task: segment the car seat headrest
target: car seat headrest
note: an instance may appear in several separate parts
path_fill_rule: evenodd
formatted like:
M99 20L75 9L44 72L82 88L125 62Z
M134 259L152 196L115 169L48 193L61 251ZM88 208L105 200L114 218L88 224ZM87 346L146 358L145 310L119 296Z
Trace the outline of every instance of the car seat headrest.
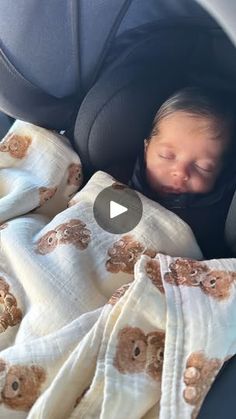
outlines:
M105 170L113 175L117 175L116 167L120 168L120 181L125 174L125 167L129 176L131 173L135 159L145 137L149 134L153 117L161 103L171 94L178 89L191 84L221 88L229 90L236 86L236 77L229 73L229 66L225 69L218 57L214 42L212 42L212 33L203 29L199 35L199 26L184 28L153 28L152 37L149 29L148 35L136 36L137 44L131 43L130 49L124 46L126 40L115 46L120 51L116 58L116 50L112 51L111 64L109 68L109 57L107 69L88 93L81 105L77 118L73 135L74 145L81 157L85 172L89 177L95 170ZM236 64L235 50L231 57ZM221 33L225 42L229 44L227 38Z
M122 173L125 165L127 171L132 169L135 157L145 138L149 133L151 123L157 108L172 90L177 87L176 79L171 85L169 81L160 86L156 78L140 78L132 80L127 80L127 74L124 76L117 74L113 78L99 82L89 93L86 98L81 107L76 121L74 134L76 141L76 147L84 165L85 172L89 174L99 169L107 171L115 176L117 167L122 161Z

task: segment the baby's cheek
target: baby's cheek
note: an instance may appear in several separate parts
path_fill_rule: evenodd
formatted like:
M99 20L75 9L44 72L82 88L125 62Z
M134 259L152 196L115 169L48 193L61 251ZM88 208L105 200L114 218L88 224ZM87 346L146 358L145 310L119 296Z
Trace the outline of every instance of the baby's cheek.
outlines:
M146 169L146 177L147 183L148 183L150 187L154 188L160 184L161 184L162 177L164 177L160 172L160 170L158 170L155 168L150 168L150 167Z
M191 186L192 192L197 193L207 193L211 191L214 186L215 180L215 178L213 177L208 177L210 178L204 177L197 177L192 179Z
M146 169L146 173L148 178L149 177L155 180L162 180L162 178L166 176L166 172L167 170L166 165L160 162L153 160L154 161L147 162Z

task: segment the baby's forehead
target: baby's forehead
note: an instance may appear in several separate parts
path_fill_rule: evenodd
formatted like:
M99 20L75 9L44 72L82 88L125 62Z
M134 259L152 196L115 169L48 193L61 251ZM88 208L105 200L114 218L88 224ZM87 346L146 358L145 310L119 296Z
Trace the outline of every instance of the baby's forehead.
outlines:
M211 132L213 135L217 131L224 125L222 119L214 115L208 115L197 113L193 113L186 111L180 110L182 111L175 111L167 115L156 121L156 129L159 131L173 127L185 130L187 128L190 126L192 130L207 131Z
M215 148L216 142L220 141L224 148L227 148L231 139L230 133L221 119L213 115L209 116L198 114L193 114L182 111L176 111L157 122L150 139L155 144L169 143L169 146L174 145L175 141L178 143L184 138L189 136L189 140L194 137L202 139L213 140L209 142L209 147Z

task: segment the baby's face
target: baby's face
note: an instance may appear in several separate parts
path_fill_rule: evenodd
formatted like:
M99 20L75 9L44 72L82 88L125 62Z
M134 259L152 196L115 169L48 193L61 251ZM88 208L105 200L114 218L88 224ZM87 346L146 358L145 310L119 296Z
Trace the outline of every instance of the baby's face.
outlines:
M223 154L229 143L229 138L221 139L214 137L214 126L213 121L206 117L191 115L182 111L177 111L172 114L162 119L159 124L157 135L153 136L147 146L145 151L146 169L146 175L147 181L151 189L162 195L170 193L207 193L212 189L223 165Z

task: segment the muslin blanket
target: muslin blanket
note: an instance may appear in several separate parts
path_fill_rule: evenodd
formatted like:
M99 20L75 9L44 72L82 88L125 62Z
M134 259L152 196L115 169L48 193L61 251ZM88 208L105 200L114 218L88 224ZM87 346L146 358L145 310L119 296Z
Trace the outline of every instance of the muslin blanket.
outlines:
M83 176L81 162L65 137L18 120L0 143L0 407L0 418L58 419L73 418L131 419L144 418L176 419L195 418L207 393L224 362L236 353L236 264L234 259L201 261L201 252L189 227L174 214L141 195L143 214L141 221L133 230L123 235L113 234L103 230L96 222L93 215L93 207L96 197L106 187L127 188L105 173L98 171L80 191Z

